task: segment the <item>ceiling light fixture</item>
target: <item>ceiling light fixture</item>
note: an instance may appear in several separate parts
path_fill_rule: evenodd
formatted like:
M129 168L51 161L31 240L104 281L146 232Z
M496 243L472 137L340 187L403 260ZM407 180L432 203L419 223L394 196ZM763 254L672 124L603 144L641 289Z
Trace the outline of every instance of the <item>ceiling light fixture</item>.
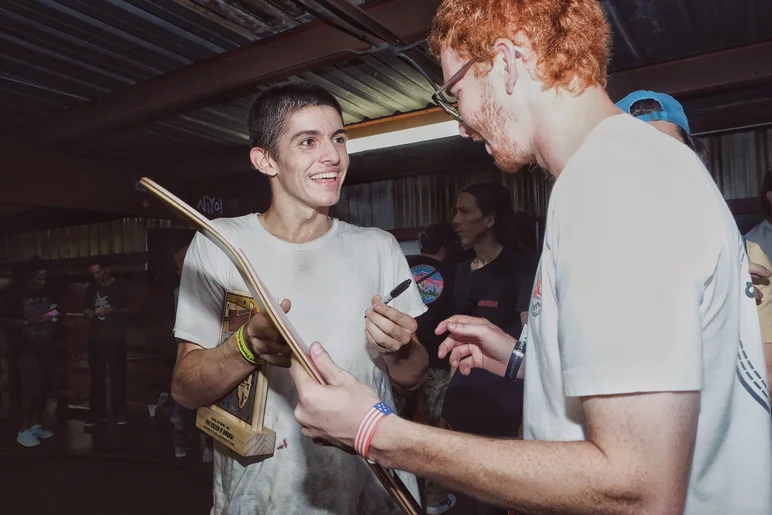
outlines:
M348 154L352 154L364 152L371 150L380 149L421 142L452 137L459 137L459 124L455 121L447 121L439 123L406 129L348 140L347 145Z

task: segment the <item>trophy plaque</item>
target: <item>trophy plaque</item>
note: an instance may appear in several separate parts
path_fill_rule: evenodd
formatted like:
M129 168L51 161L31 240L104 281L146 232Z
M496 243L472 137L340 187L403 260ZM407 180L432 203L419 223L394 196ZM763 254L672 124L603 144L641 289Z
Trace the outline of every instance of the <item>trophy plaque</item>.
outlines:
M272 430L263 426L266 401L268 389L268 364L261 364L229 393L209 407L198 408L196 423L197 427L242 456L272 456L274 452L275 434ZM226 293L222 319L220 344L224 342L240 327L249 321L259 310L251 296L247 293L227 289Z

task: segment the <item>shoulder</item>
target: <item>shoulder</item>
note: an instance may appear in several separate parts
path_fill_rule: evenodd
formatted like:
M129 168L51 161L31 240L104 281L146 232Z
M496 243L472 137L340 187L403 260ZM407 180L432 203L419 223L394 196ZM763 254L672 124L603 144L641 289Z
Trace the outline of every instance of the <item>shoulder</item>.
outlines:
M236 237L253 231L253 224L258 221L256 213L252 213L237 217L228 217L213 219L211 222L217 231L227 238Z
M755 226L746 233L745 236L749 241L752 240L760 239L765 231L765 225L767 224L766 220L763 220Z
M224 218L219 218L211 220L211 224L220 235L232 244L238 244L239 240L249 236L254 230L253 224L258 222L254 213L238 217ZM221 253L218 247L204 234L198 229L189 248L188 255L194 256L198 253L205 254L209 257L216 256Z
M696 154L685 145L644 122L625 115L618 115L603 122L571 159L557 180L553 192L554 209L561 227L560 238L582 238L586 232L603 233L610 238L612 234L639 230L650 236L653 229L667 233L686 232L693 226L705 224L705 218L719 217L723 201L712 178ZM687 198L691 209L683 209Z
M642 197L639 193L632 189L633 185L657 190L658 196L666 196L668 189L693 183L699 173L699 180L707 179L705 169L698 156L685 145L644 122L626 115L618 115L604 121L587 139L586 143L576 153L577 163L582 169L580 174L570 171L581 179L603 181L596 186L602 190L605 185L625 184L630 195L626 196L625 200Z
M373 227L361 227L338 220L339 229L338 227L339 237L352 240L356 240L359 242L391 249L399 248L399 244L395 237L389 232L379 228Z

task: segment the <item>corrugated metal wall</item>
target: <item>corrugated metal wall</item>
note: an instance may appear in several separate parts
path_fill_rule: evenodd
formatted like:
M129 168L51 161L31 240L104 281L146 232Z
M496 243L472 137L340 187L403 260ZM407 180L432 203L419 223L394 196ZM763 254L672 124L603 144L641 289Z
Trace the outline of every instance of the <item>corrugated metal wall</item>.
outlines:
M421 227L438 220L449 220L459 191L469 184L480 182L496 182L505 184L512 192L515 210L521 210L532 216L541 216L545 215L553 178L538 168L513 174L506 174L492 168L463 174L433 174L344 187L336 215L342 219L358 225L379 227L383 229L396 229ZM712 163L711 172L726 199L754 198L758 196L764 174L772 168L772 129L754 130L699 138L710 150Z
M707 146L711 154L711 172L726 199L736 199L758 197L764 175L772 169L772 129L759 129L752 131L747 131L715 136L700 138Z
M147 251L147 229L173 226L170 221L138 218L127 218L118 220L24 233L4 235L0 240L0 262L4 263L24 261L35 256L47 260L110 255Z
M421 227L440 220L449 220L459 191L469 184L480 182L498 182L506 185L513 193L515 211L524 211L531 216L544 216L553 179L538 168L513 174L505 174L492 167L463 174L434 174L347 186L343 188L341 199L333 214L341 219L357 225L378 227L386 230ZM0 237L0 262L19 262L35 256L45 259L57 259L147 251L146 230L157 227L172 227L170 221L133 218ZM710 148L712 164L711 172L726 199L757 198L764 174L772 168L772 129L755 130L700 138Z

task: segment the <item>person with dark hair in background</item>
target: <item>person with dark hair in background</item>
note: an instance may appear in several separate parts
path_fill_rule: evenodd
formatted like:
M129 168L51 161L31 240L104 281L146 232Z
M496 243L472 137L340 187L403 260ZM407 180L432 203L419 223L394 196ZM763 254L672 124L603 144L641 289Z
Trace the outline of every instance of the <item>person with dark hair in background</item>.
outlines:
M9 292L11 302L10 309L10 318L4 321L6 325L14 329L12 333L15 346L15 355L21 381L22 395L22 415L21 426L17 436L17 442L26 447L40 446L40 440L50 438L54 433L42 427L41 423L47 399L52 398L56 388L56 341L60 333L62 315L59 311L58 302L48 282L47 270L40 260L33 258L28 264L23 284L16 289Z
M137 312L137 308L132 303L126 284L112 275L110 267L104 263L95 263L88 268L95 281L85 289L84 314L90 321L88 340L88 359L91 376L90 397L90 414L84 423L84 427L91 427L107 420L107 387L106 383L108 371L110 378L110 406L117 425L123 425L127 423L125 408L127 395L126 370L127 349L126 344L126 316Z
M483 318L496 325L515 338L519 337L526 319L537 264L534 259L516 239L517 232L514 223L514 213L511 194L503 184L481 183L468 186L459 193L452 223L463 245L474 249L475 257L459 264L456 273L454 289L454 314ZM469 375L453 374L446 396L443 412L443 416L454 430L489 437L517 437L522 420L523 396L522 383L516 383L482 369L473 369ZM506 511L477 501L475 514L507 513Z
M439 346L446 335L436 335L435 330L439 323L453 314L453 288L456 264L452 259L451 253L457 238L452 225L447 222L436 222L425 228L419 235L420 254L407 258L416 284L428 311L415 319L419 326L416 333L420 342L426 347L429 357L429 367L426 380L421 392L427 413L429 425L436 427L440 424L444 399L450 379L450 366L448 360L439 359L438 354ZM427 481L425 486L426 498L426 514L431 515L438 515L453 507L456 501L455 496L440 485L432 481Z
M319 338L335 343L329 349L346 369L378 392L393 411L392 384L405 391L416 391L426 379L428 353L415 336L416 318L427 310L414 283L386 306L379 297L412 276L405 257L395 238L381 229L356 227L329 216L329 208L338 202L349 164L341 106L334 96L322 87L307 83L278 84L257 95L248 115L250 159L255 168L270 179L271 203L268 211L213 221L234 245L242 249L273 295L277 296L298 334L309 343ZM213 515L236 513L287 514L395 514L400 511L364 461L355 456L312 444L304 439L292 412L299 399L289 372L290 350L264 313L259 313L221 344L221 318L226 289L247 291L243 279L223 252L199 233L195 235L184 260L174 335L179 339L178 354L171 391L174 400L191 409L210 404L229 392L261 362L272 363L264 421L276 434L277 450L269 459L242 459L219 444L215 445ZM400 474L416 500L419 488L415 476ZM236 343L240 333L242 346Z

